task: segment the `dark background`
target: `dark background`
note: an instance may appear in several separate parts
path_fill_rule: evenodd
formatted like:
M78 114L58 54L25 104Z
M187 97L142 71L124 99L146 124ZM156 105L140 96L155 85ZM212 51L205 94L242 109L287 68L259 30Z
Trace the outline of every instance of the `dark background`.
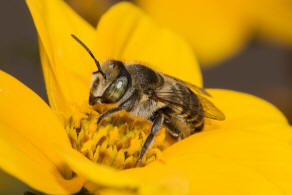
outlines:
M240 53L212 68L207 69L203 69L204 83L205 87L210 88L226 88L253 94L269 101L275 105L284 112L290 121L292 121L292 50L283 46L261 41L256 37ZM14 76L29 87L47 101L46 93L39 57L37 45L37 35L28 9L24 1L15 0L3 1L0 2L0 22L1 26L0 35L0 69ZM25 185L13 179L12 177L0 172L0 194L5 191L11 194L23 194L24 190L28 189Z

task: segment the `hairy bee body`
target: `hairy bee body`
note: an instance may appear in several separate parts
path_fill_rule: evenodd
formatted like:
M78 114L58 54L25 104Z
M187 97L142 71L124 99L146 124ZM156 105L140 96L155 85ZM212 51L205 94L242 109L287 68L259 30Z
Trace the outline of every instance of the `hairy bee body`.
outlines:
M127 111L133 114L151 121L157 112L163 113L165 118L163 124L168 130L171 135L178 138L183 138L188 136L193 133L202 129L204 124L204 117L198 114L203 112L203 109L196 95L187 87L181 83L177 82L176 79L153 70L141 64L126 65L126 68L133 79L133 87L139 90L139 96L137 96L137 104ZM180 107L176 105L184 105Z
M146 140L141 150L139 161L141 161L150 144L154 139L155 135L160 129L163 124L170 134L177 139L182 139L194 133L202 130L204 125L204 117L217 120L225 120L224 114L218 109L205 97L210 95L203 89L194 85L154 70L142 64L126 63L116 60L106 60L100 65L91 52L76 36L72 35L87 51L94 60L97 66L97 71L93 72L92 81L90 88L89 104L92 105L99 103L110 104L116 104L117 106L102 114L98 120L98 124L104 118L116 112L124 110L131 114L148 120L152 122L152 126L151 131Z
M89 103L93 105L97 103L116 103L118 106L108 111L101 116L98 121L99 122L105 117L113 113L121 110L125 110L131 114L148 120L153 123L150 134L143 146L141 152L140 161L153 140L155 135L160 129L163 124L172 136L180 140L194 133L202 130L204 125L204 117L219 120L224 120L224 115L208 100L204 96L208 95L204 90L193 85L151 69L145 65L137 64L126 64L120 61L112 60L106 60L101 65L103 75L97 71L93 75L90 93Z

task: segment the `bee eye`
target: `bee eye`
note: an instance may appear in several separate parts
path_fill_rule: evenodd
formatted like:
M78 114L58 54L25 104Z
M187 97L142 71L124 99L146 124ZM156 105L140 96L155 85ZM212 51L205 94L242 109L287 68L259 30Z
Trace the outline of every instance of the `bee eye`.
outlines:
M126 90L128 83L128 79L125 77L120 77L114 81L105 91L102 96L102 99L101 99L103 103L113 103L118 101L124 94Z

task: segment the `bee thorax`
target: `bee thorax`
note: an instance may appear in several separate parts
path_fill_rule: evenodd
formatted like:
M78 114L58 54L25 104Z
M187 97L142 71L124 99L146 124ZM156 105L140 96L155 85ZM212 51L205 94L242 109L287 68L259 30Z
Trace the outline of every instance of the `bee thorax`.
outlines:
M153 114L154 113L161 108L165 106L166 105L162 103L148 98L149 97L145 95L144 94L138 104L129 111L131 115L137 116L145 119L149 119Z

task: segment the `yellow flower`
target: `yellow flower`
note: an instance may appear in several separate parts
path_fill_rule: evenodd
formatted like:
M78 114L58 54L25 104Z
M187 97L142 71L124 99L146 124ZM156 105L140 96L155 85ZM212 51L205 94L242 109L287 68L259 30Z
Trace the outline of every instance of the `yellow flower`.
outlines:
M117 170L90 160L71 146L73 142L69 139L65 128L69 124L76 126L87 125L80 118L86 117L81 109L88 98L89 77L94 69L94 64L84 50L69 35L73 33L81 38L93 51L100 60L111 58L143 62L158 70L202 86L200 71L191 49L181 38L156 24L137 8L128 3L120 3L109 10L102 18L96 30L74 13L62 0L26 0L31 12L39 34L41 58L51 109L32 91L15 79L4 72L0 72L0 142L1 168L37 190L50 194L70 194L78 192L84 186L94 193L107 194L291 194L292 168L291 128L282 113L269 103L250 95L226 90L212 89L207 90L213 96L212 100L226 115L225 122L207 121L204 131L172 145L162 152L158 159L142 168L133 168L125 170ZM108 142L117 139L114 130L109 136ZM97 128L87 123L88 131Z
M292 6L290 1L284 0L261 0L257 1L249 0L240 1L236 0L183 0L179 1L171 0L136 0L136 2L152 16L160 22L172 28L183 35L192 45L198 55L199 60L210 65L231 56L240 50L252 36L256 33L266 38L275 40L291 45L292 41Z
M67 2L75 11L81 15L88 21L92 24L96 24L98 20L101 16L114 2L110 1L98 0L81 0L83 1L77 0L67 0L64 2Z

